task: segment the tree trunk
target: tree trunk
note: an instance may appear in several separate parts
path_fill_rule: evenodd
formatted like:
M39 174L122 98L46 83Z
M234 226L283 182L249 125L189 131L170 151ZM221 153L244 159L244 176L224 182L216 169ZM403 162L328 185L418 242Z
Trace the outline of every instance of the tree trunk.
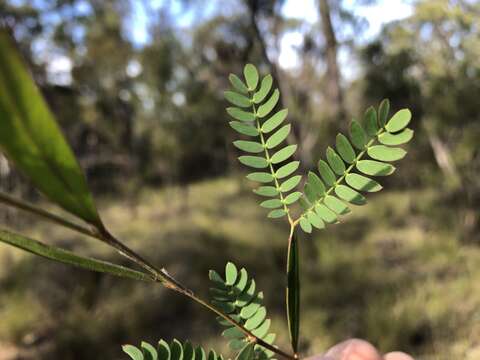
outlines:
M319 0L319 6L322 30L325 40L325 47L327 71L326 75L327 79L326 96L329 102L329 108L331 109L330 116L331 120L341 120L345 115L343 100L343 95L340 83L340 73L337 58L337 41L331 19L331 10L328 0Z

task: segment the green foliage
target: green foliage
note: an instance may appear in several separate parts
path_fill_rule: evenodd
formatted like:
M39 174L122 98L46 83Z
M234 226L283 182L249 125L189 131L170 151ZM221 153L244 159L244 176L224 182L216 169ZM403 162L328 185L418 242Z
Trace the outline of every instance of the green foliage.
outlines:
M89 270L137 280L146 281L153 281L151 277L142 272L136 271L126 267L111 263L91 258L80 256L71 252L51 245L47 245L19 234L0 229L0 242L2 242L21 249L36 255L55 261Z
M241 324L254 335L267 343L272 344L276 338L275 334L269 332L271 320L267 318L267 313L266 308L262 303L264 295L257 290L255 280L249 276L245 268L238 269L236 265L231 262L227 262L225 269L225 279L214 270L210 270L209 277L214 286L210 289L210 293L212 300L212 304ZM273 352L260 346L256 345L250 349L250 342L247 336L236 327L221 317L216 318L222 326L226 327L222 334L229 342L230 348L235 351L240 351L237 358L243 358L247 359L247 355L251 353L254 358L265 359L269 359L274 355Z
M366 204L366 198L359 192L376 192L382 189L381 185L369 176L386 176L391 174L395 171L395 167L388 163L402 159L406 154L405 150L395 146L405 144L413 138L413 130L406 128L411 118L411 112L407 109L403 109L395 113L388 121L389 101L383 100L377 112L371 107L365 112L363 126L356 119L351 122L349 134L350 140L344 134L338 134L336 138L336 150L328 146L326 153L326 161L321 159L318 163L318 175L310 171L303 193L302 202L304 210L298 221L304 232L310 233L313 227L323 229L326 224L337 223L339 215L344 215L350 211L348 204L361 205ZM367 155L372 159L365 159Z
M101 221L96 209L84 176L72 151L63 136L54 118L22 61L14 45L6 32L0 30L0 107L0 149L46 196L66 210L95 226L101 226Z
M132 345L124 345L122 348L125 353L128 354L131 359L136 360L223 360L223 356L217 354L214 350L210 350L208 355L203 348L199 346L194 348L188 341L183 343L175 339L169 344L163 340L158 341L157 348L146 342L141 343L140 347L136 347Z
M234 91L225 91L225 99L237 107L227 107L227 113L237 121L230 122L230 126L240 134L250 137L255 137L256 141L237 140L233 143L240 151L259 154L254 156L250 155L239 156L239 161L246 166L257 169L264 169L264 171L247 174L248 179L265 184L274 183L270 186L261 186L253 191L260 196L274 198L260 202L260 206L271 209L267 217L274 218L283 217L289 215L289 206L296 202L300 197L300 192L288 193L296 187L301 180L301 176L293 175L299 166L299 162L289 160L297 149L297 145L283 145L291 131L291 124L280 126L285 120L288 113L286 108L273 113L281 95L277 88L272 91L273 79L270 74L265 75L259 84L259 75L257 69L251 64L247 64L244 69L245 84L240 78L233 74L229 76ZM273 166L279 166L278 170ZM251 108L246 110L240 108Z
M300 283L298 241L296 234L293 231L289 244L287 260L287 288L286 295L287 317L290 339L294 353L297 353L298 349L299 328L300 322Z

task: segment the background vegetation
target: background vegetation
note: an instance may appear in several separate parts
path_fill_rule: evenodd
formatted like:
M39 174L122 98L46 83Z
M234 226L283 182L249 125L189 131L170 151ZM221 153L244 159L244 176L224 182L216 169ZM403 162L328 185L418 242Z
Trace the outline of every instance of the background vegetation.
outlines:
M400 348L422 359L480 359L480 183L477 178L480 167L478 101L480 94L480 4L474 0L434 0L410 1L411 15L388 23L372 35L369 9L386 1L298 1L299 7L312 2L317 16L292 17L284 10L290 1L272 0L184 1L82 0L7 0L0 3L0 22L12 28L27 61L89 178L109 226L122 239L205 295L208 288L208 268L222 269L228 259L248 268L264 292L280 343L288 342L283 307L285 232L281 224L266 220L236 159L238 155L231 142L235 135L228 126L223 97L229 72L239 73L247 61L274 75L294 129L291 140L300 143L299 157L306 168L312 167L339 130L344 130L352 116L361 116L359 111L387 96L395 109L411 107L416 136L396 175L386 180L388 190L372 197L369 206L355 209L341 227L331 227L300 243L303 256L303 313L301 351L312 353L350 336L365 337L384 350ZM120 343L163 338L185 338L226 349L212 315L166 290L56 265L3 246L0 251L0 359L121 359ZM2 222L44 241L107 259L114 257L108 248L11 210L1 209ZM1 190L35 201L45 201L0 157ZM294 67L281 63L283 41L293 34L299 39Z

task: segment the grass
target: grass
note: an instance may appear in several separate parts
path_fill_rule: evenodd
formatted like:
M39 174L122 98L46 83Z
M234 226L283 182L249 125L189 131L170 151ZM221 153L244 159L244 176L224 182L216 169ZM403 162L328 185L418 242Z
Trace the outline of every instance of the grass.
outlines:
M476 244L459 240L457 225L436 192L427 189L409 192L387 191L371 197L368 206L355 208L342 222L301 241L302 265L302 300L301 349L306 355L319 352L336 342L352 336L366 338L384 350L404 349L415 354L417 359L478 359L480 354L480 248ZM16 346L20 352L27 348L34 359L90 359L123 358L119 347L124 342L137 343L144 339L154 343L159 337L185 339L211 346L231 357L213 316L192 303L162 288L91 273L54 264L2 246L0 252L0 343ZM247 268L264 292L279 345L288 349L288 338L284 316L284 275L287 228L282 222L266 219L265 212L256 204L260 201L250 193L246 182L225 178L198 183L187 187L173 187L163 190L146 190L130 201L104 200L100 209L109 227L129 245L159 264L205 297L208 286L207 273L210 268L221 270L229 259ZM107 247L48 224L40 224L19 214L22 220L16 228L41 240L112 261L125 263Z

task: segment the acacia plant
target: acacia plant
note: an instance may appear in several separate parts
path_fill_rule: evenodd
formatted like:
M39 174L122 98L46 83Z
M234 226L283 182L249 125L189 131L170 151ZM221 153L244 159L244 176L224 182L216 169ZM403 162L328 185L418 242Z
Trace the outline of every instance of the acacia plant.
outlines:
M280 96L278 89L273 89L273 78L269 74L260 79L256 67L248 63L244 69L244 81L232 74L229 79L234 89L225 92L225 99L233 105L225 110L234 119L229 124L242 137L232 144L245 154L238 158L240 162L253 170L246 178L261 185L253 191L264 199L259 206L268 209L268 218L284 218L290 226L287 245L286 313L292 350L283 350L275 345L275 334L270 331L271 322L263 303L264 295L246 269L228 261L223 276L212 269L209 274L211 300L201 299L186 285L179 281L165 269L154 265L115 237L105 226L97 210L84 175L50 111L21 60L13 42L5 32L0 32L0 149L8 158L48 199L76 217L78 221L73 221L7 194L0 192L0 200L3 204L32 213L43 219L108 244L138 267L122 266L73 253L5 229L0 229L0 241L45 258L90 270L146 282L159 283L199 304L215 314L232 351L239 360L282 358L299 359L300 287L299 278L298 233L300 229L307 233L339 222L339 217L350 212L350 204L361 205L367 203L363 193L380 191L382 187L373 177L391 175L396 168L389 163L404 158L406 151L397 147L411 140L414 132L407 128L411 115L409 110L401 109L389 119L389 101L384 99L377 110L371 106L363 116L362 124L354 119L351 123L348 136L337 134L335 146L326 149L326 159L318 160L318 169L309 172L304 180L297 173L300 163L292 158L297 148L297 144L285 144L292 127L286 123L287 109L275 110ZM133 360L221 360L223 356L212 350L207 354L202 347L193 347L188 341L182 342L175 339L169 343L161 339L155 347L143 341L139 347L125 345L123 349Z

